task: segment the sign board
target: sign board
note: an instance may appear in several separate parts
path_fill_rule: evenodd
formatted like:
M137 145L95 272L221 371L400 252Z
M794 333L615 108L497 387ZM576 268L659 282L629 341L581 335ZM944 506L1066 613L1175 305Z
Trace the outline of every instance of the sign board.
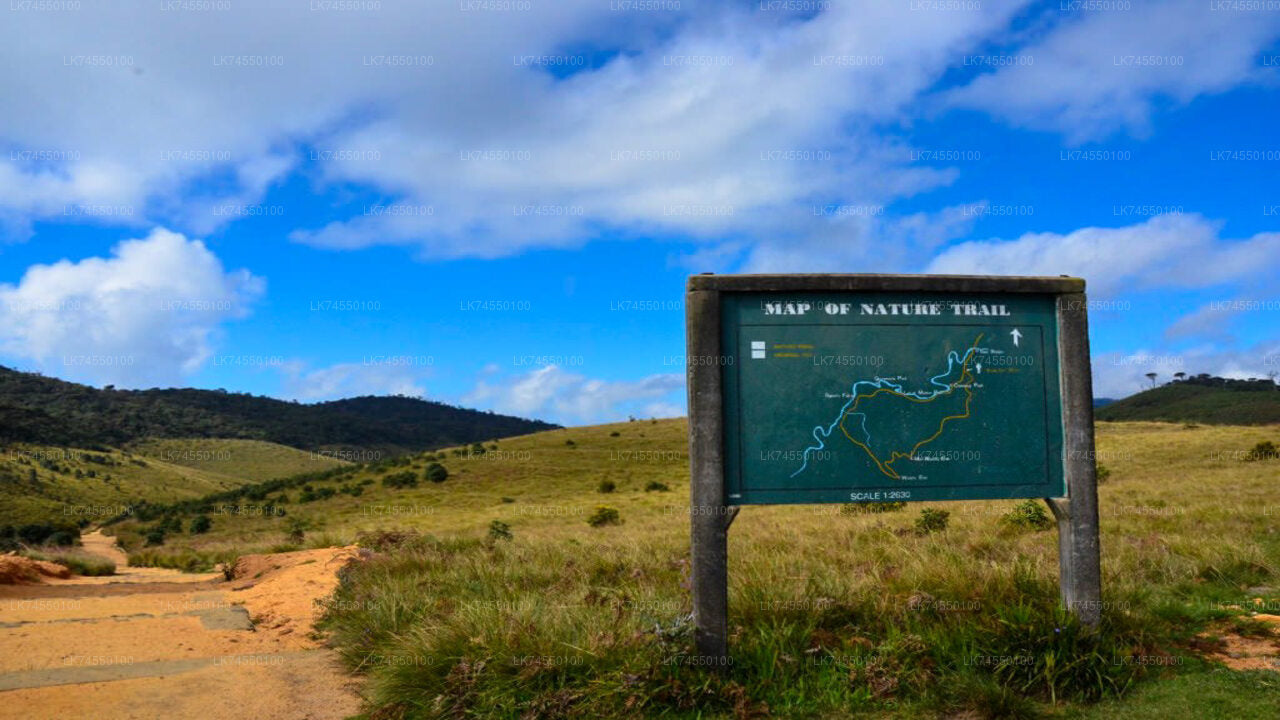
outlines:
M710 665L728 660L727 532L741 506L756 504L1044 498L1058 523L1060 583L1064 605L1087 626L1098 626L1101 610L1100 563L1091 384L1084 281L1079 278L820 274L816 275L704 275L689 277L686 300L689 413L692 584L695 644Z
M726 497L728 504L852 502L1061 497L1065 495L1056 300L1052 295L901 293L743 293L728 294L721 303Z

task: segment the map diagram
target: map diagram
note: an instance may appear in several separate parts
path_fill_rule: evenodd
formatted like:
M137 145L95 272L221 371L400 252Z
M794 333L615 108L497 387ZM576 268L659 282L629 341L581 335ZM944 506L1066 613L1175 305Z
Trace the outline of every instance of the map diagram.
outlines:
M914 457L916 452L939 437L949 422L969 419L974 396L975 368L979 373L981 364L975 360L977 347L984 335L980 333L962 356L955 351L947 352L947 369L929 379L930 390L908 391L900 384L886 378L854 381L850 393L851 397L841 408L836 418L827 426L818 425L813 428L812 437L816 443L803 450L800 466L790 477L801 475L808 467L810 454L823 450L837 428L848 441L865 451L882 474L894 480L902 478L893 466L900 459ZM878 414L877 406L885 404L911 403L921 406L936 405L939 417L936 430L926 437L918 439L883 433L874 433L867 421Z

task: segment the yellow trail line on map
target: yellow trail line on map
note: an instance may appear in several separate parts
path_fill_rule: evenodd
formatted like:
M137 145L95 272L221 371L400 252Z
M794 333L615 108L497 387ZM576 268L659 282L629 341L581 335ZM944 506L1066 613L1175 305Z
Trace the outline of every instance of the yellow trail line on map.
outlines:
M896 460L911 456L920 448L940 436L947 422L956 419L965 419L969 417L972 391L969 387L965 387L966 396L964 414L944 417L941 421L938 430L930 437L919 442L908 452L892 451L887 461L881 461L866 444L852 437L844 427L845 418L856 410L862 399L870 399L883 392L893 394L912 402L923 404L931 402L939 397L950 395L959 385L972 378L969 374L969 360L973 357L972 352L985 334L979 334L972 345L963 363L961 376L947 391L925 399L916 398L889 388L879 388L868 394L856 396L854 403L841 417L839 426L843 434L853 443L864 449L882 472L894 480L902 478L891 466Z

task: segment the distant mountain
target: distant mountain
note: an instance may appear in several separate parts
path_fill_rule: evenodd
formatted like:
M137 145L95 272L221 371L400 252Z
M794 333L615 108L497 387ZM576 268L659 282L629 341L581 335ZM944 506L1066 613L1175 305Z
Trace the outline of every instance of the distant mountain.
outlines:
M553 429L558 425L401 396L360 397L311 405L219 390L173 389L129 390L99 389L0 366L0 442L23 442L79 448L117 447L148 438L229 438L262 440L307 450L369 450L394 455Z
M1236 380L1200 375L1153 388L1119 400L1097 409L1095 419L1106 421L1160 421L1217 424L1252 425L1280 423L1280 387L1270 380Z
M1093 406L1095 410L1110 404L1116 402L1116 399L1112 398L1093 398Z

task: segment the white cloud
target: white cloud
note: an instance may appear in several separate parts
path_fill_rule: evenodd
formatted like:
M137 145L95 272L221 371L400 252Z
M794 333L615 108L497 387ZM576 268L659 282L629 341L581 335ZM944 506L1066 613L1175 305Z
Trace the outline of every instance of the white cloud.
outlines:
M806 210L809 217L787 216L787 222L776 222L773 231L753 245L742 267L742 272L900 272L917 268L921 258L931 257L944 242L967 235L981 214L973 211L982 204L947 207L937 212L923 212L901 217L885 217L883 206L858 204L819 205L816 210ZM715 255L704 253L694 257L699 260L716 260ZM696 270L723 270L725 266L703 267L690 265Z
M1031 232L1011 241L992 240L964 242L944 250L932 260L924 271L934 273L1017 275L1072 275L1086 278L1090 295L1105 297L1131 291L1163 287L1200 288L1235 282L1259 280L1274 276L1280 266L1280 233L1260 233L1244 240L1227 240L1219 237L1220 224L1196 215L1159 215L1139 224L1116 228L1085 227L1067 234Z
M405 395L413 397L421 397L426 395L425 387L421 384L421 374L415 366L396 364L343 363L308 371L302 364L294 362L284 366L285 378L285 396L303 401L320 401L370 395Z
M1153 372L1157 374L1156 383L1169 382L1178 371L1193 375L1204 373L1216 376L1238 379L1263 378L1274 372L1280 372L1280 341L1273 340L1242 349L1223 349L1213 343L1178 351L1142 350L1131 352L1097 354L1092 359L1094 396L1116 398L1128 396L1152 385L1146 374Z
M1258 54L1280 35L1280 12L1240 12L1200 0L1177 0L1158 3L1135 3L1126 11L1086 12L1082 18L1063 21L1036 41L1008 52L1019 60L944 95L950 107L977 108L1024 126L1062 131L1072 143L1101 139L1120 129L1145 135L1153 109L1161 102L1185 104L1202 95L1220 92L1264 77L1264 69L1259 67Z
M737 232L762 235L780 227L838 237L819 219L798 230L779 219L824 203L880 204L952 181L955 173L911 165L905 149L880 139L883 123L898 119L960 56L1002 30L1022 3L1018 0L984 2L982 12L914 12L904 3L837 3L812 18L717 4L670 13L618 13L596 0L536 4L530 12L469 13L447 3L387 4L363 14L308 12L272 4L200 14L86 1L77 13L14 13L0 29L0 55L13 70L0 79L5 96L26 98L0 119L0 142L20 152L0 161L0 212L8 221L60 215L68 203L130 208L132 217L100 216L104 222L161 220L196 233L256 211L267 189L287 176L314 149L317 187L370 186L397 207L316 225L297 216L295 240L334 248L403 243L430 257L501 256L534 246L571 246L608 227L720 237ZM557 80L538 62L586 62L577 46L618 50L605 65ZM67 156L45 161L21 153L48 149ZM768 155L774 151L810 153L808 159Z
M483 379L478 381L474 390L463 399L466 403L504 413L549 420L566 424L589 424L621 420L630 415L641 417L669 417L684 414L683 405L673 399L684 392L685 380L683 374L656 374L634 381L609 381L591 378L567 371L555 365L548 365L528 373L494 381Z
M123 241L113 248L111 256L30 266L17 285L0 284L0 353L34 363L38 370L86 381L134 387L159 383L174 383L198 369L212 353L219 329L227 321L247 314L249 304L264 291L264 281L243 270L227 273L219 260L202 242L159 228L145 238Z
M1214 302L1203 306L1181 317L1165 330L1165 339L1172 341L1190 338L1208 338L1225 341L1232 341L1231 322L1242 310L1228 302Z

